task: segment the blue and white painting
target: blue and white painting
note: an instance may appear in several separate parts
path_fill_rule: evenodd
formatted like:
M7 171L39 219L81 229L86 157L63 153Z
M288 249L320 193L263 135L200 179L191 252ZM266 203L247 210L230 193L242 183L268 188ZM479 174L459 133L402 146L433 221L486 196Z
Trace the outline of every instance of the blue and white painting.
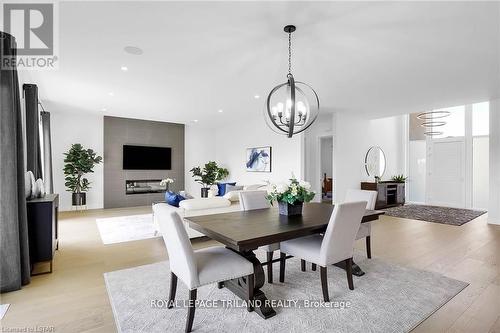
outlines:
M252 172L271 172L271 146L267 147L263 147L249 148L247 150L246 163L246 167L247 171Z

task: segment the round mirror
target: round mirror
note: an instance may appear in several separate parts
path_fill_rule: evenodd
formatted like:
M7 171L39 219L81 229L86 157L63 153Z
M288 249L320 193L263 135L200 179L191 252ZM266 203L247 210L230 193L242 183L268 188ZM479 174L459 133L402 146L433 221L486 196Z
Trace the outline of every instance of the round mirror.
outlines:
M383 175L386 169L386 158L384 153L382 149L377 146L372 146L367 152L365 158L365 168L367 175L373 177L378 178L382 178Z

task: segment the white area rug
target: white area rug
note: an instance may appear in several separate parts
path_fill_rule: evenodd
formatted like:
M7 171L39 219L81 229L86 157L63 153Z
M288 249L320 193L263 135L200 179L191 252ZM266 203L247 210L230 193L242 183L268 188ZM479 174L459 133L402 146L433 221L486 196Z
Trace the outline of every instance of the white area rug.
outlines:
M159 235L155 235L155 231L152 214L144 214L142 215L137 215L106 218L96 219L97 226L103 243L106 244L111 244L159 237Z
M232 306L213 308L197 308L193 328L194 332L331 332L409 332L466 287L467 283L449 278L439 274L400 266L388 263L376 258L370 260L356 255L355 260L366 273L363 277L354 277L355 290L350 291L347 286L346 275L344 271L333 266L328 268L328 274L330 297L331 301L349 301L351 306L342 308L306 308L305 300L318 301L322 299L319 271L311 271L309 264L307 272L300 272L300 260L294 258L287 260L285 283L278 283L279 264L274 264L275 284L265 284L262 289L270 300L296 300L299 307L275 307L277 315L265 321L254 312L248 313L246 309ZM116 323L119 332L184 332L188 309L181 307L171 309L151 306L152 302L159 304L167 302L170 277L168 261L103 274L104 275ZM239 300L236 296L226 289L217 289L216 284L198 288L198 300ZM176 300L188 300L188 290L179 279Z
M11 304L0 304L0 320L4 318L5 314L6 314L10 305Z

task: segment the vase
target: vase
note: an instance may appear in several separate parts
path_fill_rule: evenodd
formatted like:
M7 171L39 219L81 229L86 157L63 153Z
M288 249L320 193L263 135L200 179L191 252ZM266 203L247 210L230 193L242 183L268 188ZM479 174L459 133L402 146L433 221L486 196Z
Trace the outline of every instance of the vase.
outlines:
M80 192L82 193L72 193L72 205L75 206L85 206L86 204L86 193L84 192Z
M206 187L202 187L204 188L201 188L201 197L204 198L208 198L208 195L210 188Z
M293 204L290 204L286 202L280 202L278 203L279 207L279 214L282 215L289 216L293 216L302 215L303 206L303 202L297 202Z

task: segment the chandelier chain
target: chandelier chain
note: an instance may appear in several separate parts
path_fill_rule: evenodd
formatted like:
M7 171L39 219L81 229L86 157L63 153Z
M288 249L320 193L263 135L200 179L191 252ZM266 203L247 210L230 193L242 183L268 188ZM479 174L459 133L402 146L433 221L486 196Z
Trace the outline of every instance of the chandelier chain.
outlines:
M291 74L291 58L292 54L291 47L291 32L289 32L288 35L289 35L288 38L288 74Z

